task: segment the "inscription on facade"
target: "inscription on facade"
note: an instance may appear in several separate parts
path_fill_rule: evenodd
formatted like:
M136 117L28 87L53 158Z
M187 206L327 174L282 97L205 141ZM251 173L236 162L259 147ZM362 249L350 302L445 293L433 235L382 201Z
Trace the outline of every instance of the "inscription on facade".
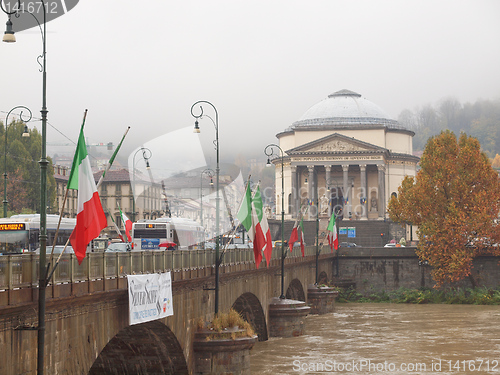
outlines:
M291 160L292 162L296 162L319 161L348 161L357 160L355 161L364 160L383 160L383 156L340 156L336 157L334 156L330 156L328 157L292 157Z

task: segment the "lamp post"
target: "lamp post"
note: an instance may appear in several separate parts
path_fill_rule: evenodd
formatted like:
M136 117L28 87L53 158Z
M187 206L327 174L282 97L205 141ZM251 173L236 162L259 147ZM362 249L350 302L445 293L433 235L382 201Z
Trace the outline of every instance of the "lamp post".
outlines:
M198 101L191 106L191 115L196 119L195 122L194 133L200 133L200 131L198 119L202 118L204 113L202 104L206 104L212 107L215 113L215 121L210 118L214 124L216 136L214 143L216 150L216 226L215 266L215 286L214 290L215 294L215 314L218 314L219 294L219 269L221 262L219 255L219 229L220 221L219 204L220 206L219 197L219 177L220 173L219 156L219 136L218 113L216 107L210 102L201 100L203 101ZM196 115L193 111L198 104L200 105L200 114Z
M266 146L264 150L265 155L268 157L267 166L271 164L270 158L274 153L274 148L280 149L280 153L281 163L281 292L280 299L285 299L284 290L284 262L285 258L284 241L285 241L284 236L284 160L284 153L280 146L272 143Z
M200 175L200 221L202 228L203 226L203 174L205 174L210 177L211 181L210 180L210 185L213 186L213 174L215 173L212 169L208 168L204 170L203 170Z
M7 196L7 133L10 126L8 122L9 115L16 109L26 109L29 113L29 118L23 120L23 111L21 110L19 117L22 122L26 123L30 121L32 117L32 113L27 107L23 106L16 106L9 111L6 117L5 123L4 146L4 189L3 212L3 217L6 218L7 216L8 203ZM27 125L25 125L24 131L22 135L24 137L29 137L30 135L28 131Z
M48 161L46 155L46 146L47 142L46 137L47 114L48 112L46 104L46 6L44 0L39 0L43 17L43 24L40 23L34 13L28 11L21 7L21 1L17 0L17 7L11 8L16 10L12 11L5 9L3 1L0 1L1 10L8 15L7 27L2 41L10 43L16 41L12 25L11 16L13 13L17 17L22 13L28 13L32 15L39 27L42 39L42 53L39 57L42 61L40 70L42 73L42 105L41 112L42 134L42 139L41 158L39 162L41 174L40 181L40 231L39 240L40 244L39 267L39 309L38 313L37 374L43 374L44 366L44 349L45 327L45 309L46 305L45 298L47 281L46 258L46 248L47 236L46 225L47 203L47 171Z
M136 213L135 194L134 196L136 180L135 175L136 177L135 170L135 164L136 166L135 159L136 155L141 151L142 151L142 156L145 161L147 170L151 170L150 169L149 159L152 157L152 153L150 149L144 147L140 147L134 154L133 161L133 189L132 187L133 195L133 208L132 206L133 213L132 211L133 222L137 221L136 220Z

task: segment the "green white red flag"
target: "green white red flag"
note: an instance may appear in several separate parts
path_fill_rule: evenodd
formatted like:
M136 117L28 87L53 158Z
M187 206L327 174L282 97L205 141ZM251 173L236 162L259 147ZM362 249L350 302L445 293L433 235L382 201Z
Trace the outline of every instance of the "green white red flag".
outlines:
M327 228L328 236L328 240L331 250L332 254L333 253L333 249L337 250L338 248L338 238L337 234L336 219L335 214L333 211L331 216L330 221Z
M81 129L75 154L68 182L67 189L74 189L78 190L77 216L76 225L70 237L70 241L80 265L86 254L86 249L89 243L100 234L101 230L107 226L107 221L96 187L85 142L84 133L84 122Z
M237 214L237 217L246 230L249 238L253 243L256 268L258 269L260 264L262 260L262 248L264 245L265 239L262 233L256 234L256 226L258 222L258 219L252 200L251 190L249 184L248 184L239 210ZM258 244L262 244L261 248Z
M123 136L120 142L116 148L114 152L102 174L97 184L98 189L104 179L105 175L107 172L111 167L118 153L127 134L130 129L130 126L129 126Z
M291 251L292 251L295 242L300 241L302 255L303 257L305 256L304 245L305 241L304 240L303 216L301 215L300 219L300 223L298 217L294 225L289 241L290 252Z
M271 259L272 253L272 241L270 229L267 220L266 216L263 209L263 204L259 186L258 186L252 200L258 219L258 223L256 225L256 233L258 233L258 239L264 237L264 244L258 243L259 248L263 250L266 261L268 268Z
M132 222L122 211L120 207L119 208L119 209L123 224L125 229L125 233L128 240L128 242L132 242L131 234L130 233L132 229Z

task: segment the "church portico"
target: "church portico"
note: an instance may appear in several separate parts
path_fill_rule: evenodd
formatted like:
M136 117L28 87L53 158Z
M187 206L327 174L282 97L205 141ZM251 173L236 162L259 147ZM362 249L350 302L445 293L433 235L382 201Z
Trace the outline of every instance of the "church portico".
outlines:
M347 90L343 90L331 95L307 111L305 115L285 131L277 135L285 150L284 165L285 174L289 179L286 184L285 192L288 202L285 212L287 220L296 218L301 210L306 212L305 219L314 220L319 212L319 217L330 217L333 210L345 219L358 220L384 220L386 213L386 206L391 193L397 192L397 187L405 175L415 175L418 158L411 154L411 139L414 133L400 126L396 121L388 119L378 107L364 99L360 95ZM277 169L281 169L281 159L275 159L274 163ZM276 174L276 184L280 183L281 175ZM390 139L398 140L397 145L391 144ZM399 135L387 137L391 132Z

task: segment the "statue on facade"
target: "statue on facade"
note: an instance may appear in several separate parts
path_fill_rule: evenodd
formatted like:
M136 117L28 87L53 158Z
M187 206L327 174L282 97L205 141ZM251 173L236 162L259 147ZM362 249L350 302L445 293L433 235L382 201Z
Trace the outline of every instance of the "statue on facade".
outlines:
M378 207L377 200L375 197L372 197L371 200L371 206L370 211L372 212L376 212L378 211Z
M320 200L320 210L321 214L328 214L328 199L324 193Z

